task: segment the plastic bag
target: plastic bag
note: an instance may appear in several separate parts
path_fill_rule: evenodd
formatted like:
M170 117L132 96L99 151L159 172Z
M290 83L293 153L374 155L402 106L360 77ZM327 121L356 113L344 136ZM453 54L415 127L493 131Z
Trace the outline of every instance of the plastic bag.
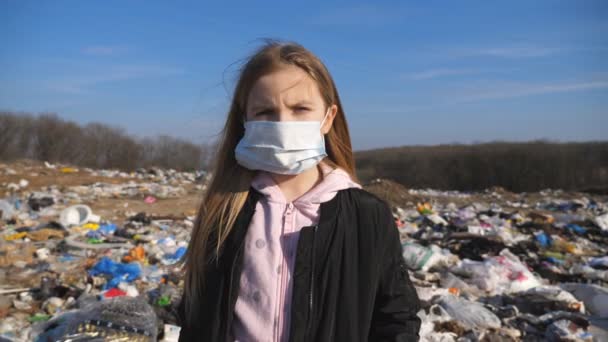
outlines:
M501 327L501 321L496 315L487 309L481 304L476 302L472 302L467 300L450 295L442 299L439 304L453 319L457 321L465 327L470 329L477 328L492 328L497 329Z
M608 213L595 217L594 222L603 230L608 230Z
M123 264L125 263L116 263L109 258L104 256L93 267L89 272L89 274L94 276L100 274L110 275L113 278L103 286L104 290L115 287L122 281L130 282L138 278L142 272L139 264L135 263Z
M608 256L604 256L602 257L598 257L592 258L589 260L589 264L591 267L598 268L608 268Z
M457 274L463 275L470 278L472 283L481 289L489 292L498 294L525 291L531 288L541 285L540 281L536 278L520 260L507 249L503 249L498 256L491 257L482 262L474 261L467 259L463 259L458 266L453 268L451 271Z
M176 263L185 255L187 248L185 247L179 247L175 252L175 253L170 254L166 254L164 258L160 261L165 265L171 265Z
M35 342L56 341L116 341L156 341L157 329L157 317L153 308L141 297L118 297L89 303L79 310L69 311L47 322L41 323L33 328L33 336L36 336Z
M173 325L168 324L164 324L164 337L162 341L163 342L178 342L180 334L181 328L181 327Z
M559 320L554 322L548 326L545 332L545 337L550 341L593 341L593 335L582 328L573 322L569 320Z
M452 317L439 305L435 304L429 308L429 314L427 315L424 310L420 310L417 314L421 321L421 326L419 332L420 342L455 342L458 336L454 333L450 332L441 332L435 331L435 322L443 322L452 320Z
M16 211L14 205L5 200L1 199L0 200L0 219L7 220L11 219L12 218Z
M428 271L432 267L442 263L447 264L451 258L449 251L444 251L437 246L433 245L426 247L420 245L412 242L406 242L402 244L402 255L408 268L412 270L420 270L424 272Z
M546 302L551 302L559 304L561 306L560 310L577 311L583 313L585 312L584 302L579 301L570 293L557 286L542 285L527 290L519 295L527 302L534 305L541 305Z
M101 234L106 235L112 235L117 230L117 226L114 224L110 223L106 223L99 226L98 230Z
M590 284L572 283L559 284L561 288L569 292L579 300L584 302L587 311L592 315L604 318L608 318L608 290L599 286Z

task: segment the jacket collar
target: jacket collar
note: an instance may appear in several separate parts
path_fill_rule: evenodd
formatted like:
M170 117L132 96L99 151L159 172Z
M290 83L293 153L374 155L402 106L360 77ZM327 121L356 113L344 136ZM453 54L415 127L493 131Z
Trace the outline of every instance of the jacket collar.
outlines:
M248 195L245 203L238 215L232 230L227 239L225 245L222 249L225 253L224 257L220 257L220 263L229 266L234 259L244 240L252 217L255 211L256 204L264 195L254 188L250 186ZM349 191L354 188L346 188L348 189L339 190L333 198L320 204L320 214L318 226L327 225L334 221L338 215L340 199Z
M338 213L338 205L341 196L351 188L346 188L337 191L336 195L328 201L320 203L320 212L319 225L325 224L334 220ZM254 187L250 187L248 196L246 204L243 209L246 215L247 216L255 211L255 207L260 198L261 198L265 195Z

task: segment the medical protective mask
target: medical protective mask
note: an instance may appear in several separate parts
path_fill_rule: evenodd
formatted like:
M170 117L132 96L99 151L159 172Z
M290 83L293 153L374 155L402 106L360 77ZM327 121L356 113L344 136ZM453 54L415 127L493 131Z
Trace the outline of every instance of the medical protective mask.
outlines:
M268 121L258 120L244 122L245 131L244 135L235 148L235 158L239 164L251 170L262 170L279 174L298 174L314 166L326 156L324 136L321 132L321 128L327 116L327 111L322 121Z

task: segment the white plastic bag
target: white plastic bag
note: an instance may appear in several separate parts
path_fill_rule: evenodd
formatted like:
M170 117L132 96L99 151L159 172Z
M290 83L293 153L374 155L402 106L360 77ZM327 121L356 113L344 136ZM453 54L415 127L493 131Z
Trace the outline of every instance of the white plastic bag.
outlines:
M577 283L565 283L560 285L560 287L575 296L578 300L583 301L588 312L592 315L602 318L608 318L608 290L597 285Z
M420 270L425 272L434 266L442 264L447 266L454 258L448 250L443 250L437 246L433 245L427 247L411 242L404 242L402 245L402 255L408 268L412 270Z
M608 213L595 217L594 222L603 230L608 230Z
M519 292L541 285L541 282L528 269L520 260L507 249L503 249L498 256L491 257L482 262L474 261L467 259L463 259L458 266L450 271L470 278L472 283L480 289L496 294Z
M475 302L473 302L450 295L442 299L439 303L452 318L457 321L465 327L470 329L477 328L485 329L488 328L492 328L497 329L501 327L501 321L496 315L487 309L482 304Z

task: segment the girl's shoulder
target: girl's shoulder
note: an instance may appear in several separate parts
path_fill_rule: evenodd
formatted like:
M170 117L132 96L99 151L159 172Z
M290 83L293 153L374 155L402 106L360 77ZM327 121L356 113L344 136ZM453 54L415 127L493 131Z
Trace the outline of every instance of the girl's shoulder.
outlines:
M346 224L345 228L352 234L345 235L355 236L362 242L361 246L367 246L369 251L377 251L395 242L393 240L399 240L398 231L391 207L389 203L377 195L364 189L358 188L350 188L344 190L346 201L341 204L348 207L340 211Z
M390 211L390 206L388 202L374 193L371 192L362 188L353 187L346 189L342 190L348 195L347 198L353 201L357 205L363 208L370 209L379 209L384 210L389 209Z
M340 191L344 191L344 200L342 204L345 205L352 206L352 209L356 211L360 219L364 221L372 220L383 225L393 221L393 213L390 205L386 200L371 192L362 188L349 188Z

